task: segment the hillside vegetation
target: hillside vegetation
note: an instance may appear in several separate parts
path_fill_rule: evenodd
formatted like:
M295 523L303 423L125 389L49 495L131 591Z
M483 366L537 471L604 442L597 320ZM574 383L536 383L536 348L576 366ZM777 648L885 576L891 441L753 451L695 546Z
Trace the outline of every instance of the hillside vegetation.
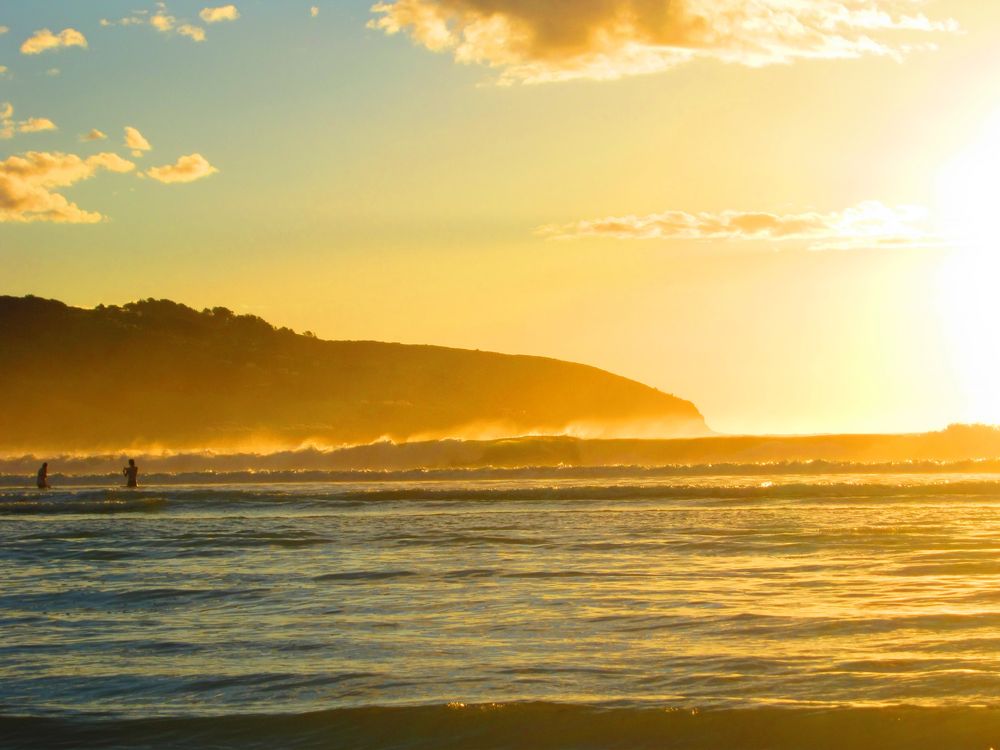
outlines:
M237 315L223 307L200 311L162 299L87 310L33 297L0 297L0 451L45 450L89 451L108 448L284 448L311 441L330 445L367 443L384 437L398 439L574 433L608 437L635 435L667 437L709 434L694 404L596 368L551 359L444 348L361 341L326 341L275 327L255 316Z

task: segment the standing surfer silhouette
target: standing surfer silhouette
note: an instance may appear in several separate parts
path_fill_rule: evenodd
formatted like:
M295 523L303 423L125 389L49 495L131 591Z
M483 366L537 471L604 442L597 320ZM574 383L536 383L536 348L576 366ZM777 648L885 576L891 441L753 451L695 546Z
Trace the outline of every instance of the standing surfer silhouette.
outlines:
M130 488L138 488L137 480L138 468L135 464L134 459L129 459L128 466L123 467L122 474L127 477L127 486Z
M44 462L38 471L37 476L37 485L38 489L51 489L48 480L47 462Z

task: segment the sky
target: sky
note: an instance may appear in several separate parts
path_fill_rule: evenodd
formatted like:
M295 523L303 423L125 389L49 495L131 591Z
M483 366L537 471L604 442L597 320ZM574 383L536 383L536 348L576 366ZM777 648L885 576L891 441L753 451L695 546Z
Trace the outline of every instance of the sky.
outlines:
M202 307L224 306L330 339L372 339L541 355L596 365L694 401L714 430L729 433L881 432L936 429L954 422L1000 422L996 222L1000 180L1000 40L1000 3L977 0L481 0L242 0L237 3L37 0L0 5L0 294L33 294L87 307L155 296Z

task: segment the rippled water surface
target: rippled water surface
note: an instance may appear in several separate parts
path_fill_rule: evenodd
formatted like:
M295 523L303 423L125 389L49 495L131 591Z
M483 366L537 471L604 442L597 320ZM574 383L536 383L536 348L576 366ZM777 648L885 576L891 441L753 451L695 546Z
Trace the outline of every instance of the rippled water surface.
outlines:
M501 747L839 747L853 730L857 746L983 748L1000 740L1000 639L1000 479L992 476L765 477L660 480L379 483L146 488L135 492L90 488L48 492L0 489L0 744L7 746L212 746Z

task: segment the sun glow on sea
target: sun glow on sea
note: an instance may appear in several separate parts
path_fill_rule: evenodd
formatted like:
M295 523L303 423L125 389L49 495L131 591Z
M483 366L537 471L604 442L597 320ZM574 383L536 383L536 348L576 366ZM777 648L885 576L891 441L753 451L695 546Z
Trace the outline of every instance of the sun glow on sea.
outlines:
M997 227L1000 216L1000 111L989 120L980 139L946 165L939 175L937 186L937 206L942 237L953 249L944 261L939 278L939 302L948 339L951 343L953 367L961 388L964 405L963 421L1000 423L1000 232Z

